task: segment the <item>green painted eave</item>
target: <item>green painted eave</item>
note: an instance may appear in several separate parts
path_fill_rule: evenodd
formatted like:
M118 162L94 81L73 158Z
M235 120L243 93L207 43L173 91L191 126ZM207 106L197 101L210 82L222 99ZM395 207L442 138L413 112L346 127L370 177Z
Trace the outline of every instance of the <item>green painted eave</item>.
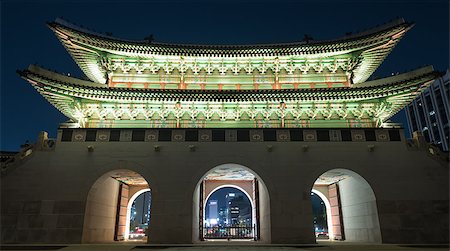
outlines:
M43 96L58 109L70 118L76 121L89 119L92 113L112 112L116 114L124 111L131 116L140 114L151 120L150 115L156 113L175 116L188 114L192 116L200 114L224 114L229 117L231 113L239 113L238 120L243 113L252 114L256 116L283 116L287 115L299 119L311 118L316 119L345 118L347 113L363 118L379 121L384 121L408 104L428 86L438 76L430 66L396 76L365 83L348 88L328 88L306 89L272 90L221 90L171 90L120 88L110 88L103 85L66 76L46 70L36 66L30 66L27 70L18 71L19 75L28 81Z
M361 83L368 79L404 35L413 25L400 19L372 30L333 40L273 44L239 45L198 45L174 44L124 40L96 33L70 24L63 20L59 19L49 25L83 71L92 81L104 84L107 80L109 71L105 66L105 61L123 60L125 62L145 60L150 60L161 67L166 63L176 67L186 66L191 68L196 67L195 62L213 61L216 65L222 63L228 65L239 62L243 66L249 61L255 69L260 65L266 63L270 64L279 59L286 66L293 61L307 62L312 61L332 61L347 58L356 64L348 70L353 83Z

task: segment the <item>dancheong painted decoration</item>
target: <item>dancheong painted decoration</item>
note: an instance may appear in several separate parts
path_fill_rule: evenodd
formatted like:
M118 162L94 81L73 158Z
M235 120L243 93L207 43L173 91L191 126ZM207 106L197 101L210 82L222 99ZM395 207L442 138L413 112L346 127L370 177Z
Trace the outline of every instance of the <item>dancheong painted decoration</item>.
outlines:
M295 43L244 45L200 45L160 43L152 41L133 41L120 39L80 28L60 19L48 24L82 70L91 81L87 81L67 76L33 65L18 73L29 82L51 103L81 128L152 128L159 127L182 128L210 128L231 127L235 128L322 127L381 127L386 120L414 99L436 78L437 74L431 66L386 78L371 81L367 80L404 35L413 25L400 19L370 30L333 40L323 41L307 40Z

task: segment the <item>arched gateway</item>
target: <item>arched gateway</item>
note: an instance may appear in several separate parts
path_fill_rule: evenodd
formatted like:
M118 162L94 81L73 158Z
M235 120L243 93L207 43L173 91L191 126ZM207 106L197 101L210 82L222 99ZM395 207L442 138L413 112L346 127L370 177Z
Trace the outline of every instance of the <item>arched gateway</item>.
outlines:
M361 176L355 172L347 169L332 169L324 173L318 177L313 186L312 192L316 194L325 202L327 222L328 235L331 240L343 240L353 242L369 242L380 243L382 241L375 194L369 183Z
M249 240L265 242L270 242L270 201L267 188L259 176L250 169L244 166L236 164L223 164L212 169L205 174L198 183L193 196L193 243L212 240ZM241 196L237 196L234 191L222 195L222 198L218 197L213 202L208 205L209 198L215 193L226 188L233 188L241 193ZM208 209L210 215L215 215L210 211L215 210L220 214L219 210L226 215L223 222L214 222L213 225L205 213ZM243 208L242 204L237 200L244 200L248 198L251 209ZM239 222L238 219L243 214L250 214L251 216L245 217L249 222ZM221 199L225 201L221 208Z
M121 169L104 173L92 186L87 197L83 229L82 243L100 243L129 240L133 239L136 240L146 241L146 233L150 216L150 200L141 199L145 194L150 192L150 188L147 181L138 173L125 169ZM136 208L136 202L139 202L139 208Z

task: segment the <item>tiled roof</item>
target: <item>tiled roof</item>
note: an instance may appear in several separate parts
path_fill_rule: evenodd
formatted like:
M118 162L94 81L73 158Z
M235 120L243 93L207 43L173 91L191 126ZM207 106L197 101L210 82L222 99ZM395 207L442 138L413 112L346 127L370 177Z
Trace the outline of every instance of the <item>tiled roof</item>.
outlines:
M92 81L104 84L107 78L107 72L102 63L103 58L115 57L128 58L151 58L157 56L182 58L186 57L199 58L221 58L225 59L236 58L257 58L278 57L306 59L311 58L331 58L344 55L357 61L357 65L352 70L352 82L357 83L364 82L377 68L405 33L413 25L401 19L372 30L338 39L325 41L315 41L275 44L233 45L201 45L175 44L125 40L99 34L73 25L61 20L57 20L49 25L80 67Z
M205 103L228 104L251 103L260 104L285 102L287 104L303 103L344 104L348 102L359 103L384 101L389 103L390 114L392 115L417 96L437 76L432 67L426 67L397 77L395 81L389 82L389 77L384 84L371 85L360 87L352 87L305 89L263 90L188 90L170 89L166 90L152 89L114 88L104 87L98 84L78 81L80 80L41 70L35 66L30 66L28 70L18 71L19 75L28 81L47 99L56 107L69 117L74 117L74 101L81 100L96 103L132 104L167 103L173 103L177 102L188 103Z

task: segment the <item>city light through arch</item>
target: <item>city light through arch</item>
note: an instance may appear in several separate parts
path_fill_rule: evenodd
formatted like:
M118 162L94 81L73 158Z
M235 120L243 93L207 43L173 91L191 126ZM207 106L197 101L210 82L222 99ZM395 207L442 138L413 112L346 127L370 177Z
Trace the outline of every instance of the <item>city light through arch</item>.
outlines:
M226 240L237 239L241 239L252 240L264 243L270 243L271 236L270 219L270 200L268 190L264 182L260 176L251 169L243 165L232 163L227 163L216 166L205 172L198 182L193 194L193 211L192 240L195 244L211 239L205 236L205 203L213 192L223 187L227 187L234 186L238 189L245 191L252 204L253 226L254 229L252 235L248 235L243 238L240 231L230 232L218 239Z
M317 239L328 239L332 240L334 235L333 234L332 224L331 217L331 211L330 204L328 200L324 194L317 190L312 189L311 194L311 201L313 213L313 220L315 235Z
M146 232L150 224L151 195L151 191L148 187L147 189L143 189L135 193L130 199L127 206L127 211L125 235L125 240L145 240Z
M218 187L209 193L206 199L204 207L204 239L222 239L226 237L236 239L253 239L255 232L255 210L254 203L252 203L252 197L243 189L237 186L231 185L224 185Z
M205 208L204 221L206 226L253 226L254 221L253 219L254 215L253 212L254 206L250 196L243 190L235 186L225 186L219 187L210 193L205 202ZM214 214L218 217L213 217Z

